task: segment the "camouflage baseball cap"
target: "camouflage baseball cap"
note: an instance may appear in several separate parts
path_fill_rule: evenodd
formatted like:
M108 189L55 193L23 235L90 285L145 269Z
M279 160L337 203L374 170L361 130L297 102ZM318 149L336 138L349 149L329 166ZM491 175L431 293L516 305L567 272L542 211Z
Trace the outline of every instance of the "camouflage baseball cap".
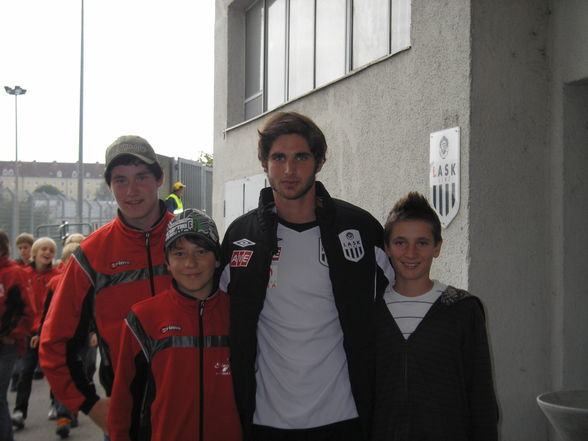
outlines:
M107 149L105 155L105 167L108 169L113 160L122 155L131 155L139 159L149 165L158 163L157 157L152 147L144 138L133 135L126 135L120 137L111 144Z
M167 248L176 240L181 237L188 235L196 235L201 237L211 246L213 250L217 251L220 247L218 231L214 221L205 213L196 209L188 208L173 218L168 224L165 239L165 248Z

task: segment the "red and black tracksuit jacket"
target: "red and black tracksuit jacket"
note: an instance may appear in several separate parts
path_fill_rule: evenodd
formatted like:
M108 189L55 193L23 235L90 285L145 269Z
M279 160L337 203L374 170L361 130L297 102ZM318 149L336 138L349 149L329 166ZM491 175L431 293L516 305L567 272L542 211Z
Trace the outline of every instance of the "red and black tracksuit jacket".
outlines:
M112 441L132 441L139 440L162 441L239 441L241 437L240 423L234 398L228 348L229 320L229 301L226 293L220 291L203 301L183 294L173 287L163 294L134 305L126 320L117 367L109 415L109 436Z
M33 311L31 303L29 280L24 271L23 267L15 262L8 260L6 257L0 258L0 337L9 337L14 339L22 355L24 353L26 337L30 334L33 321Z
M44 313L44 307L49 289L49 284L52 278L60 274L57 269L50 267L44 272L42 273L36 271L34 262L24 267L25 273L29 279L30 283L32 298L32 304L34 312L34 317L32 329L33 334L37 334L39 333Z
M101 359L100 374L101 382L109 395L114 375L114 363L118 358L120 334L123 322L133 304L163 291L168 287L171 279L165 266L164 253L164 241L167 224L173 216L166 211L164 205L160 202L162 217L149 231L137 230L124 223L120 215L114 220L88 236L73 253L67 264L48 311L41 336L40 355L41 365L58 400L74 413L81 410L87 414L99 399L92 381L86 377L83 361L77 356L86 343L90 326L94 321L99 339Z

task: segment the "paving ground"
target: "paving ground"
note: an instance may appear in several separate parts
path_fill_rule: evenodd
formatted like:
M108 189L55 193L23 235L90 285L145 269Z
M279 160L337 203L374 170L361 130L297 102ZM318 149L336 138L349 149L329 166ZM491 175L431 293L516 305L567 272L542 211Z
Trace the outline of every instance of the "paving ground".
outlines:
M28 416L25 422L25 428L15 432L14 437L15 441L47 441L60 440L61 438L55 433L56 425L55 421L49 421L47 418L49 407L49 388L46 379L33 380L33 387L29 405ZM68 440L99 441L103 441L103 436L102 431L84 414L80 412L79 417L79 426L71 430ZM8 391L8 399L11 411L13 409L16 393Z

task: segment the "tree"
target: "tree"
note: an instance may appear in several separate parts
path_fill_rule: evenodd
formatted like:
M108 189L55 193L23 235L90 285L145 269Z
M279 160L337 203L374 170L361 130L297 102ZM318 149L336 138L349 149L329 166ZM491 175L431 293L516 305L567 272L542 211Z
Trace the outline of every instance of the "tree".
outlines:
M48 184L47 184L37 187L34 191L34 192L39 193L44 193L50 195L55 195L55 196L59 195L63 196L63 194L60 190L53 186Z
M209 167L213 167L213 155L205 152L201 150L199 159L197 160L200 162L205 166Z

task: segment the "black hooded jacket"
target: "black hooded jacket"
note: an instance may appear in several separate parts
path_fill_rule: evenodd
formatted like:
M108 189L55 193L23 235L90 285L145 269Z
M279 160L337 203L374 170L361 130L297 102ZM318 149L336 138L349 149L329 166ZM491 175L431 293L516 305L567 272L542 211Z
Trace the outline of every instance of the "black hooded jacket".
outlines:
M373 404L375 332L373 317L374 301L382 292L394 274L383 249L383 237L381 224L367 212L346 202L331 198L322 184L316 181L316 215L322 242L327 258L334 297L343 333L352 392L366 438L369 432ZM244 426L245 440L249 433L255 409L256 384L255 375L255 366L257 354L257 323L264 304L273 254L277 249L277 218L271 187L261 190L259 207L245 214L233 222L228 229L223 240L221 266L224 270L220 288L228 291L230 298L230 333L231 363L237 406Z

